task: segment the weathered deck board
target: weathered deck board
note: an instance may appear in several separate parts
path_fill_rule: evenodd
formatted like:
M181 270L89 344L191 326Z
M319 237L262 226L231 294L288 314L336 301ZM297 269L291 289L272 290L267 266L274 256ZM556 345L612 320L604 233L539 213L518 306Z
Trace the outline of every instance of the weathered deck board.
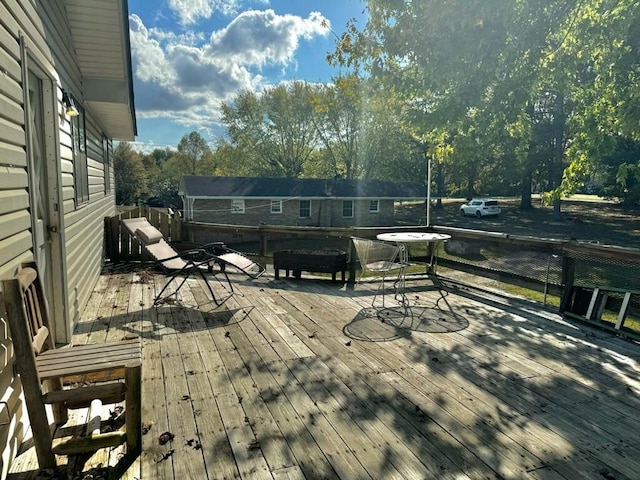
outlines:
M187 281L174 301L153 307L153 296L164 284L165 276L120 266L104 272L78 327L73 343L98 343L139 333L143 338L143 421L152 427L143 438L143 453L121 478L165 479L270 478L276 479L329 478L360 479L372 478L441 479L487 478L563 480L602 478L621 480L636 478L640 467L640 346L582 324L562 322L555 313L495 292L482 292L446 279L435 284L431 278L413 279L407 287L415 318L397 318L391 309L382 318L370 304L374 290L363 284L356 289L324 280L262 278L254 282L233 273L235 295L216 308L199 278ZM123 449L100 451L85 464L85 469L117 462ZM36 468L28 450L16 465L23 471ZM176 437L160 446L159 434L169 431Z
M143 314L144 322L142 329L143 347L143 365L142 412L143 428L149 428L148 434L143 435L142 443L143 449L141 467L147 477L163 480L174 478L172 458L167 455L170 450L170 446L160 444L159 438L162 433L169 430L168 412L165 385L166 381L163 360L163 338L169 328L166 329L168 312L164 309L145 309ZM152 305L155 290L153 278L149 283L150 289L143 289L143 302L145 306Z

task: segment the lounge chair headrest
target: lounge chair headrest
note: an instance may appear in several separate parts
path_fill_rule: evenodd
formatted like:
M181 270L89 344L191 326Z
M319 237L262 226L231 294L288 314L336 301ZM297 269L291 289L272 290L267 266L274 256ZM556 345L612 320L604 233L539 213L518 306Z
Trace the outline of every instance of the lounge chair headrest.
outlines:
M138 228L135 232L136 236L146 244L154 244L158 242L163 239L162 233L153 226L149 225L144 227Z

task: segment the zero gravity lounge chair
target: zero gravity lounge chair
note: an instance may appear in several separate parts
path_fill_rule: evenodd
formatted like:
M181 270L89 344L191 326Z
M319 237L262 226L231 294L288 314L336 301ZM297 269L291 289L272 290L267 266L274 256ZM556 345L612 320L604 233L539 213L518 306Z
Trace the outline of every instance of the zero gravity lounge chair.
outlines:
M212 279L206 277L205 273L222 273L229 287L229 295L233 294L233 286L227 274L228 267L244 274L253 279L257 279L265 272L265 268L241 253L227 247L221 242L204 245L199 248L179 253L164 239L161 232L152 225L143 217L138 218L123 219L121 223L132 237L136 240L153 259L158 266L170 277L154 300L154 305L162 304L169 296L176 295L191 274L199 275L204 280L216 306L221 305L228 297L221 299L216 296L210 283ZM170 293L165 293L175 279L179 285ZM178 282L177 277L183 277Z

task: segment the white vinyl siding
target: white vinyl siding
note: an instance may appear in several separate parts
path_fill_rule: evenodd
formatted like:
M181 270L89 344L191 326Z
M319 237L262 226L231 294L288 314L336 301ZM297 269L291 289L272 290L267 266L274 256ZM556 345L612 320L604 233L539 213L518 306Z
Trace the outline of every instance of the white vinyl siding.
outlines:
M83 166L74 163L74 146L71 119L64 114L61 101L63 88L82 99L83 80L78 65L68 22L65 2L61 0L12 1L0 1L0 123L0 265L0 278L13 276L21 264L34 260L33 247L29 179L27 134L29 125L25 125L27 92L25 80L30 72L38 70L38 76L49 82L44 114L49 192L49 212L47 226L55 227L56 232L50 232L51 255L55 257L50 265L55 285L49 295L49 304L56 318L55 333L57 342L66 342L79 319L95 286L103 264L103 217L115 214L114 196L109 194L112 174L103 154L105 123L86 110L84 126L85 149ZM12 368L13 358L8 354L1 357L0 375L0 438L4 439L0 460L0 477L6 472L28 428L26 411L20 400L21 385ZM6 353L12 351L7 329L0 328L0 343ZM80 169L84 182L77 188L74 176ZM76 205L77 192L81 201Z

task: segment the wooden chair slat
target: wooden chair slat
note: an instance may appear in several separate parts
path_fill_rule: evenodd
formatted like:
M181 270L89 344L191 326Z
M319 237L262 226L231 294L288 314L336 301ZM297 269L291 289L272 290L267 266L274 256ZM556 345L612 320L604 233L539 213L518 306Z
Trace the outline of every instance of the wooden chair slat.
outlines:
M36 355L42 352L46 345L49 334L50 333L48 328L42 325L37 331L37 333L33 336L33 340L32 344Z
M53 453L60 455L70 455L83 453L97 450L103 448L114 447L120 445L126 441L127 437L125 432L117 431L115 432L110 432L92 436L84 437L73 437L53 447Z
M63 403L71 409L88 407L93 399L99 399L104 403L116 403L124 400L126 389L124 382L113 382L102 385L94 385L79 389L48 392L43 395L43 401L48 404Z

